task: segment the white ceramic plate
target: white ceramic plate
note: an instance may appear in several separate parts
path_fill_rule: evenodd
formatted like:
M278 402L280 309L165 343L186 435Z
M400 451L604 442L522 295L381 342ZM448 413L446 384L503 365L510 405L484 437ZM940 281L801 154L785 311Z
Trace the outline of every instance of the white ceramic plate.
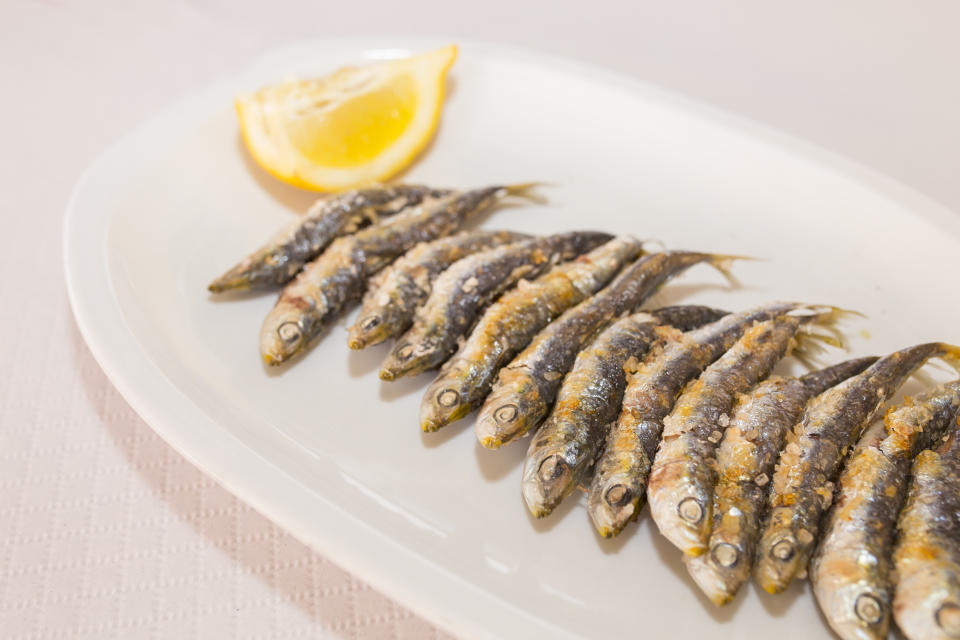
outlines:
M266 54L249 67L166 110L106 152L79 184L67 212L65 235L66 278L79 327L106 373L138 413L176 449L242 498L335 561L447 629L464 634L515 637L618 636L641 629L649 637L810 638L828 634L805 587L776 598L751 588L730 607L718 611L696 592L673 548L658 536L647 517L612 542L594 535L581 500L571 499L546 521L533 521L526 513L517 488L525 443L490 453L476 444L470 419L431 436L417 430L418 403L428 376L386 385L375 375L384 348L349 353L341 323L303 360L283 372L267 371L258 359L257 332L274 294L215 300L204 285L312 202L313 196L275 182L250 162L239 139L231 97L293 74L319 74L368 58L402 55L445 43L431 40L375 41L344 40L303 44ZM960 244L960 219L910 191L798 141L602 70L499 46L466 43L452 73L452 86L437 139L405 178L444 185L471 186L500 181L548 180L549 206L500 210L484 225L542 232L589 227L659 239L671 247L754 255L768 260L737 267L745 287L733 292L707 267L693 268L650 303L692 301L737 309L775 298L839 304L868 313L869 319L852 329L855 354L877 353L932 339L960 341L958 302L952 293Z

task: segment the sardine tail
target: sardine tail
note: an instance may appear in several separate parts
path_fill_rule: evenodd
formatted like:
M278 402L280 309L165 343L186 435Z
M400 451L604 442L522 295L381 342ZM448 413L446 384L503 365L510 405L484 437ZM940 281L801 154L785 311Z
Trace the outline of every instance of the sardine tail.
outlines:
M504 196L511 196L525 199L539 204L543 204L547 203L547 198L541 194L536 192L535 189L550 185L546 182L535 182L521 183L502 186Z
M803 327L800 332L801 336L805 336L822 343L846 350L849 348L847 336L836 326L851 316L865 317L863 313L839 307L826 305L811 305L799 308L790 314L797 315L812 314L811 322Z
M734 262L739 261L756 261L758 258L747 256L720 254L712 254L707 261L713 267L725 278L731 287L736 288L742 286L739 280L732 272L732 267Z
M821 364L815 355L811 354L808 350L804 349L804 345L800 344L793 352L791 356L803 365L810 372L815 371L821 368Z
M960 373L960 346L953 345L948 343L939 343L939 347L944 351L938 358L957 372Z
M836 348L848 350L848 344L845 334L836 326L840 322L851 315L860 315L855 312L837 307L825 305L803 305L792 311L788 315L806 317L810 320L800 328L796 336L796 345L792 353L795 358L807 367L817 364L819 360L817 356L825 351L824 345L829 345Z

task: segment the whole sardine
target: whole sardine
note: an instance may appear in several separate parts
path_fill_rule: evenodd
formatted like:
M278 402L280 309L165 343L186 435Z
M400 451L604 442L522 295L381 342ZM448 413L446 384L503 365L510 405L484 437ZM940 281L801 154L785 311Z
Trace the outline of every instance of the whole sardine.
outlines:
M365 296L356 322L349 328L348 344L351 349L361 349L400 335L410 327L417 309L428 297L435 279L452 264L470 255L496 247L531 238L526 234L503 231L469 231L416 246L375 276Z
M922 451L913 462L912 478L905 506L899 518L897 542L893 557L897 580L893 606L893 615L900 629L909 640L951 640L960 637L960 427L955 424L947 439L935 450Z
M380 377L385 380L393 380L401 376L414 375L439 366L456 350L458 341L468 330L484 307L525 277L535 277L557 262L569 260L610 240L611 234L589 231L578 231L525 240L472 255L454 264L437 279L426 303L417 311L413 325L397 342L381 368Z
M355 232L385 216L389 216L428 200L441 198L450 194L450 190L423 186L398 184L350 191L321 199L302 217L279 232L266 244L210 284L207 288L213 292L264 288L283 285L294 277L304 265L319 255L335 238Z
M938 387L888 412L885 419L866 432L851 454L839 479L835 502L830 512L817 553L812 558L810 575L815 597L830 626L842 639L882 639L887 637L892 600L891 559L897 517L903 504L911 459L917 451L935 443L953 426L960 407L960 381Z
M664 536L687 555L699 556L706 550L712 524L713 490L716 480L716 449L730 421L730 416L738 395L747 391L767 376L776 364L796 346L798 334L812 323L833 324L837 316L836 310L829 308L825 311L803 309L757 324L746 331L739 341L682 393L670 414L663 421L663 435L651 469L647 492L652 518Z
M796 578L806 573L808 559L818 536L821 517L829 508L833 498L834 484L848 450L855 444L865 427L873 421L906 379L930 358L939 357L954 361L960 358L960 348L942 343L928 343L904 349L883 358L862 373L845 381L810 401L801 420L787 436L787 445L780 458L773 478L769 514L758 548L755 576L761 587L771 593L781 592Z
M727 604L749 578L768 494L770 479L788 431L798 422L809 399L844 380L863 371L876 361L876 356L847 361L800 377L773 377L759 384L739 399L717 452L717 483L714 494L713 523L707 552L697 557L684 556L684 561L690 574L708 597L717 605Z
M482 407L476 423L477 435L483 445L493 449L524 435L542 422L554 401L562 379L573 364L578 352L608 325L623 314L637 309L644 301L673 276L702 261L710 264L724 272L732 257L685 251L668 251L644 256L625 270L609 285L594 296L569 309L540 332L526 348L507 366L500 370L497 381Z
M368 278L417 244L447 235L503 197L524 194L531 185L519 185L514 187L496 186L472 190L415 208L352 235L337 239L322 255L312 262L283 290L277 303L265 320L260 335L261 354L266 364L279 365L304 350L350 303L362 295Z
M657 339L658 329L664 324L704 324L723 316L726 312L700 307L671 307L649 313L641 312L625 317L607 328L580 354L564 379L550 415L533 438L527 454L522 477L522 494L529 510L536 517L545 517L579 484L592 464L606 434L606 428L619 414L625 382L624 366L628 359L640 359Z
M663 429L663 419L671 410L683 387L731 347L750 326L802 307L799 303L776 302L725 317L699 329L685 334L678 332L662 336L665 344L654 348L647 360L633 371L629 371L620 416L610 433L604 450L595 467L588 498L588 510L598 532L605 537L617 535L628 523L636 518L642 505L651 464Z
M447 363L425 393L420 408L420 421L423 431L434 431L462 417L479 406L489 391L497 371L527 345L536 333L566 309L578 303L604 286L625 264L634 260L642 253L642 242L621 235L573 261L560 264L533 281L520 280L517 287L507 292L487 309L461 349Z

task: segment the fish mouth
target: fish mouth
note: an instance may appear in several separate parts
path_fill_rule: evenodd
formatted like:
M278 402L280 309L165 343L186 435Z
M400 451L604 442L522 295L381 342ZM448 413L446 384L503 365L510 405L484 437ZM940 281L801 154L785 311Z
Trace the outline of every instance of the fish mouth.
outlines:
M758 560L755 572L757 582L767 592L773 594L781 593L786 589L796 572L800 554L795 540L792 535L781 535L772 540L762 542L759 549Z
M707 552L707 530L706 526L711 519L710 510L707 505L707 501L699 497L687 496L677 503L676 511L678 518L677 527L673 528L674 543L683 550L686 555L693 556L699 556Z
M627 524L636 517L640 506L640 493L628 479L613 478L597 491L591 491L591 496L588 507L590 516L599 534L606 539L618 535Z
M482 409L480 414L477 418L474 428L475 435L482 446L488 449L496 449L500 447L504 444L504 440L496 422L492 419L487 411Z
M529 385L525 385L520 388L496 391L489 395L481 408L476 425L476 432L482 444L486 439L503 444L523 437L533 430L532 428L540 424L547 412L545 403L541 399L538 392Z
M725 570L716 565L712 553L695 557L684 555L683 560L690 576L708 598L717 606L723 606L730 603L734 598L742 582L736 582L729 580Z
M245 275L231 271L221 276L212 282L207 287L208 291L214 293L222 293L228 291L240 289L245 289L249 287L249 278Z
M265 363L271 366L276 366L284 363L296 355L306 347L308 340L308 334L298 319L290 319L289 315L285 315L281 312L275 315L268 315L263 324L260 335L261 354Z
M278 366L287 362L301 351L301 341L291 346L284 344L278 339L270 339L261 351L262 360L269 366Z
M482 406L475 425L475 433L479 441L485 448L496 449L525 433L525 413L513 398L499 398L492 393Z
M393 380L400 377L417 374L427 369L430 365L430 353L417 353L417 346L412 343L402 343L395 347L382 366L380 377L385 380Z
M905 636L913 638L940 637L960 637L960 603L955 598L943 593L943 574L941 570L930 567L925 567L916 572L901 576L901 581L897 586L893 604L896 622Z
M454 388L441 386L437 388L428 388L421 404L421 426L424 431L435 431L464 417L472 407L465 399L465 394Z
M671 460L651 475L649 486L657 490L647 492L651 508L651 514L661 534L686 555L697 557L706 551L708 538L707 527L711 522L712 501L705 500L683 474L687 466L680 460Z
M558 453L551 453L540 457L530 468L525 469L522 491L523 496L529 510L537 518L542 518L550 514L566 494L566 489L572 476L572 470L568 462Z
M350 327L348 338L348 345L350 349L357 350L363 349L368 346L381 342L385 337L380 329L383 323L381 316L376 314L372 314L363 318Z
M887 636L886 630L889 623L891 610L888 598L863 587L859 584L846 585L837 589L833 589L820 583L820 589L814 587L814 593L831 629L840 637L858 640L868 640Z

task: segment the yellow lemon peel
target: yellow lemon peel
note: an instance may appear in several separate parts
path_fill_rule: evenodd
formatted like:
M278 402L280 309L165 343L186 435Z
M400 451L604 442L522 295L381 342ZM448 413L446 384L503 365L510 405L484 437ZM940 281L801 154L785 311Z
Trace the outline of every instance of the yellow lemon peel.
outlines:
M238 96L235 103L243 139L256 162L273 176L287 183L314 190L341 190L389 178L405 168L427 144L435 131L443 105L446 75L457 54L456 45L407 58L377 62L360 67L346 67L322 78L290 81L266 87L253 94Z

